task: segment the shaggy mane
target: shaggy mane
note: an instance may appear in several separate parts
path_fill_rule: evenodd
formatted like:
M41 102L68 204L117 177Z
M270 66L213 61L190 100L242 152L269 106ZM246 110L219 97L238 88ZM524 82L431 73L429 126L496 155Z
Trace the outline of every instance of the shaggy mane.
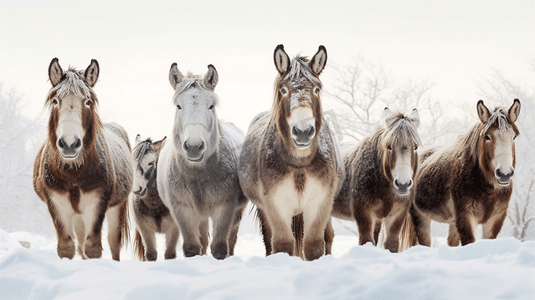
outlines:
M51 106L52 100L56 95L61 98L65 97L71 93L81 98L86 99L92 99L96 104L98 101L98 99L92 88L87 84L83 71L70 67L64 74L60 83L59 83L54 87L50 90L47 96L46 105Z

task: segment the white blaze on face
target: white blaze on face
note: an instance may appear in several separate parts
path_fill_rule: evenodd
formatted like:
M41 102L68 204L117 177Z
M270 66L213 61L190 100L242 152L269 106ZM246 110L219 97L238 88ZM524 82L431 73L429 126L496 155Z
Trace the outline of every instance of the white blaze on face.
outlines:
M515 135L513 130L508 130L502 134L498 131L494 131L492 134L488 133L495 142L494 154L494 158L492 160L492 164L497 175L498 171L504 175L508 175L514 172L513 161L513 145L514 141L513 139ZM489 141L485 141L488 143Z
M71 145L75 143L78 139L83 140L84 136L84 133L82 125L82 102L79 97L77 97L71 94L62 99L61 106L59 112L59 118L58 125L56 131L56 133L58 140L62 138L67 145Z
M298 107L293 110L288 120L290 128L290 133L294 143L294 146L299 150L307 150L307 152L316 133L315 127L315 121L312 109L309 107Z
M413 169L411 161L412 155L411 150L406 150L402 151L398 151L396 155L396 160L394 169L392 171L392 176L397 193L404 194L408 192L412 186Z
M314 126L315 122L313 112L311 108L309 107L299 107L295 109L291 113L290 117L289 122L291 128L294 126L298 129L302 131L306 130L310 128L310 126Z

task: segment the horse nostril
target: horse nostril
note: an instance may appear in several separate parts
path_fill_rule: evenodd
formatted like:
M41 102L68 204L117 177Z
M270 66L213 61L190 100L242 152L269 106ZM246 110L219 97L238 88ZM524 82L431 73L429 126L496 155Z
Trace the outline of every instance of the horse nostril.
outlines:
M80 148L82 146L81 139L78 138L76 141L75 146L75 148Z
M396 178L394 181L394 185L397 187L399 187L399 184Z
M184 142L183 147L185 151L188 151L189 148L187 142L188 141Z
M199 147L199 151L203 151L205 149L205 145L204 141L202 141Z
M298 135L298 131L296 127L294 125L292 128L292 135L297 136Z
M308 131L308 135L310 139L311 138L315 135L315 127L313 126L311 126Z
M63 138L60 138L57 143L58 148L62 149L66 147L66 144Z

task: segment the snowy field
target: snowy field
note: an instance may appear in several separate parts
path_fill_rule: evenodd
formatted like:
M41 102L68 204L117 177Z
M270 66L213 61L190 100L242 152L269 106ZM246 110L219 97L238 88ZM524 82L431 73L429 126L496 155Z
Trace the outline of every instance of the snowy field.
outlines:
M196 257L185 259L180 252L179 259L167 261L160 259L156 262L144 262L132 261L128 249L122 252L122 262L112 262L108 246L105 242L103 259L83 261L78 255L74 260L59 259L55 250L55 240L24 232L7 233L0 230L0 300L13 299L535 299L535 242L521 242L512 238L493 240L479 240L470 246L453 248L442 245L436 248L414 247L400 254L393 254L370 245L356 246L357 240L356 236L338 235L334 240L333 255L309 263L282 253L265 258L259 234L240 234L236 249L237 255L220 262L209 256ZM24 248L16 241L27 241L31 243L31 249ZM163 238L159 238L159 250L162 254Z

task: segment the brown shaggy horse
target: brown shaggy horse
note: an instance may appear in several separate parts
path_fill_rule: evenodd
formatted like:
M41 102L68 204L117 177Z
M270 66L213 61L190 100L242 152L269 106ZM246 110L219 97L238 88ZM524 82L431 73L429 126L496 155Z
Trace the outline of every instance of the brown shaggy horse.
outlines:
M242 150L239 165L239 175L240 183L245 194L257 207L267 254L281 252L302 256L301 250L296 248L296 241L292 233L292 219L297 215L302 214L304 237L304 257L308 260L315 260L325 253L324 230L329 220L334 198L339 191L345 175L336 142L323 118L320 98L322 85L319 77L326 64L327 54L324 47L320 46L318 52L309 60L305 57L298 57L291 61L281 44L274 51L274 60L278 73L275 83L275 96L272 111L258 114L250 125Z
M108 223L108 238L113 260L119 260L122 244L128 240L127 206L129 194L132 188L133 166L127 134L119 125L110 123L102 124L97 113L97 97L93 89L99 74L99 64L94 59L85 71L78 71L71 68L64 72L60 66L57 58L53 58L49 67L49 77L52 87L47 96L46 103L50 110L48 129L48 137L38 152L34 165L33 182L36 193L47 205L56 230L58 241L57 250L59 257L72 259L75 254L75 236L78 241L78 253L84 258L100 258L102 253L101 231L105 215Z
M413 194L413 178L417 172L418 160L417 148L421 143L417 130L420 122L418 112L415 108L409 116L399 113L393 113L385 107L385 127L378 129L355 146L344 149L343 157L346 173L346 177L341 191L334 202L332 216L347 220L355 220L358 227L360 245L370 242L377 246L381 224L385 221L386 237L384 246L392 252L399 252L399 232L404 221L407 217Z
M474 233L478 224L483 225L483 239L495 239L501 229L507 214L508 205L513 189L512 180L515 164L515 138L520 133L515 123L518 118L521 106L516 98L509 109L499 107L490 112L481 99L477 104L477 111L480 121L450 147L436 151L432 154L426 153L425 158L421 163L416 182L416 194L411 213L412 221L405 230L411 232L413 228L420 244L431 246L430 225L431 220L450 224L447 241L449 246L465 245L475 241Z
M135 145L133 153L135 173L133 182L134 186L133 191L134 197L132 203L133 216L136 223L134 246L135 256L142 260L153 261L157 260L157 254L155 234L160 233L165 234L166 244L165 259L171 259L176 258L176 246L178 242L180 232L177 225L172 218L169 209L165 206L160 197L158 192L156 180L157 176L157 164L160 151L166 141L166 137L159 141L153 142L150 138L143 140L138 133L136 137ZM202 245L206 254L207 239L206 244Z

